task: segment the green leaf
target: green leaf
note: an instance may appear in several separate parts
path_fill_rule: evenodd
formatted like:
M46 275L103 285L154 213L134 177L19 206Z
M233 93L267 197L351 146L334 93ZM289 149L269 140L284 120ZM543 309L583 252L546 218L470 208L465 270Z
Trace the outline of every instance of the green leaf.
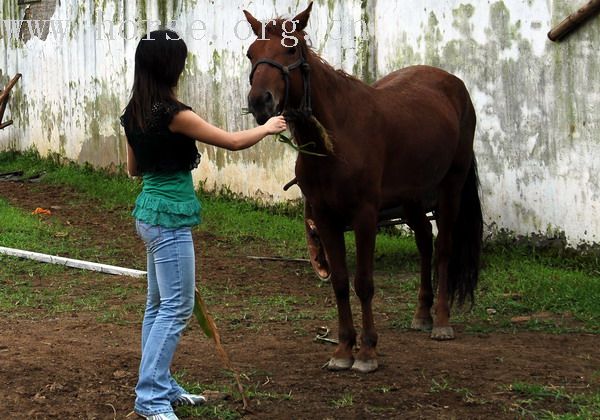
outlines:
M193 312L196 317L201 328L205 334L209 338L214 338L214 332L210 323L207 315L208 313L203 301L197 288L195 294L195 299Z

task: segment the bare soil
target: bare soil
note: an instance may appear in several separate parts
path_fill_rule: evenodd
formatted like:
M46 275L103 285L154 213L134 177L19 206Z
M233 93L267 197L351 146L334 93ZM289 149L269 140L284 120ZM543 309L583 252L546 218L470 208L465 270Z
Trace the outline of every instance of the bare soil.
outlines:
M375 302L380 368L375 373L364 375L348 372L331 373L321 368L333 350L332 344L314 341L319 326L329 326L335 339L336 321L331 315L334 305L331 288L321 283L304 264L246 259L247 254L270 255L269 246L258 239L237 243L198 228L194 231L200 285L211 292L209 302L227 350L251 394L251 413L240 413L244 418L269 419L513 419L528 414L520 408L547 409L562 413L572 409L564 399L523 402L524 397L510 390L510 384L520 382L562 387L573 394L600 389L599 336L590 334L549 334L532 332L469 334L458 324L457 340L435 343L424 333L412 332L394 325L389 314L377 312L379 295ZM67 270L55 278L35 279L36 288L47 288L77 276L79 285L72 297L94 293L98 288L128 286L134 289L125 300L115 297L109 304L111 308L134 307L138 310L125 310L119 320L109 323L96 312L86 311L47 316L42 308L21 308L17 314L4 314L0 322L0 412L5 419L123 419L132 411L139 353L140 327L145 290L144 280ZM97 247L111 255L112 263L144 269L145 252L122 208L109 212L68 187L27 183L0 182L0 197L29 212L38 207L54 209L47 220L71 225L82 247ZM234 390L231 376L223 369L212 344L193 323L183 336L172 370L184 373L185 381ZM211 403L215 408L241 411L241 400L233 393L222 392ZM273 299L283 296L293 297L291 313ZM261 312L261 304L249 305L261 298L272 305ZM355 312L355 323L360 321L360 314ZM411 273L398 273L399 279Z

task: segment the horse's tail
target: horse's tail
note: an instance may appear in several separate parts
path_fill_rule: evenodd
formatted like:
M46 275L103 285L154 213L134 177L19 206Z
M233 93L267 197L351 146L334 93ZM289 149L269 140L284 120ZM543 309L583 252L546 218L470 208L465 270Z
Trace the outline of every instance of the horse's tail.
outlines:
M479 191L480 187L475 156L474 155L461 195L459 213L453 231L452 237L453 247L448 269L448 290L451 301L455 301L461 306L467 299L474 303L474 292L478 282L480 265L480 258L482 246L483 224L483 219Z

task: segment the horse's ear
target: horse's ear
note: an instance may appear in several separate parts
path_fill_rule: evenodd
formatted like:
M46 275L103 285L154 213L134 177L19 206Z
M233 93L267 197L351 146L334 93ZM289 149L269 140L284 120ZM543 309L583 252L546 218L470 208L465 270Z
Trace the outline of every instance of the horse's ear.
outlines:
M313 4L312 0L308 5L307 9L297 15L293 20L298 22L296 28L297 30L301 31L305 29L308 23Z
M252 29L252 30L256 36L260 37L262 33L262 25L251 13L246 10L243 10L243 12Z

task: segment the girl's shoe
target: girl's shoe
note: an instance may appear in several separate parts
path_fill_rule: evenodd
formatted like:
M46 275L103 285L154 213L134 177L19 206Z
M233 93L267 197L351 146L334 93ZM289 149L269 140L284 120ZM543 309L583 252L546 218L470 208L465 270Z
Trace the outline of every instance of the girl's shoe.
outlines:
M174 401L172 403L173 406L198 406L203 405L208 400L202 395L195 394L183 393Z
M144 415L137 413L136 414L140 417L147 420L179 420L175 413L171 412L172 413L164 413L152 415L146 416L148 415Z

